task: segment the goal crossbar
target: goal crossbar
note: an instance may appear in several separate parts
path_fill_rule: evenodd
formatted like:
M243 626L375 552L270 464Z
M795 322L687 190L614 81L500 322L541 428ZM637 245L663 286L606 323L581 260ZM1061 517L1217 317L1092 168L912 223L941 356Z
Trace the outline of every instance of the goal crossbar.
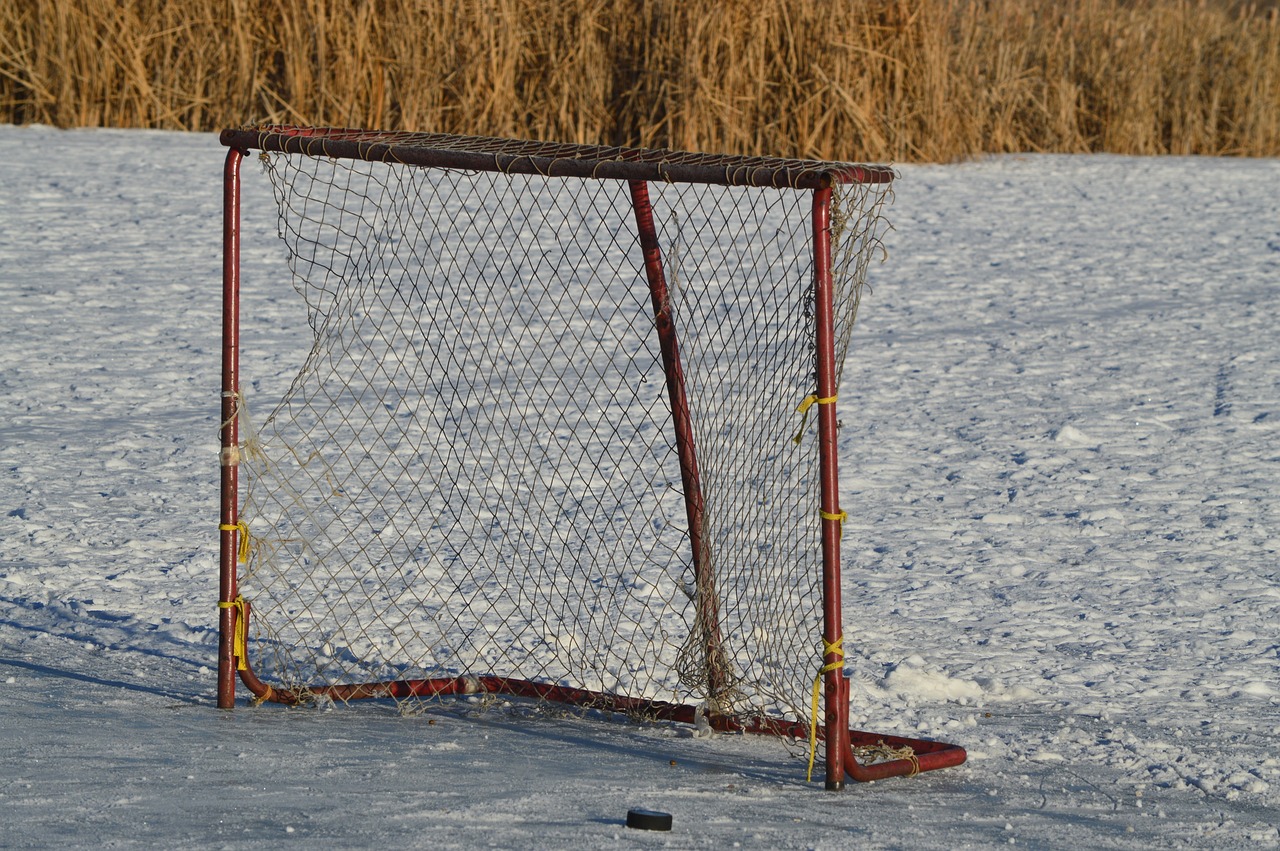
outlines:
M555 143L433 133L301 127L271 125L221 132L221 143L229 148L398 163L407 165L558 177L698 183L732 186L815 189L850 183L887 184L893 180L893 169L881 166L757 156L752 157L624 147Z
M224 174L223 346L221 454L219 707L233 707L237 675L256 699L293 704L315 699L416 698L485 694L549 700L623 714L684 723L706 723L714 729L823 741L827 789L842 789L847 778L862 782L963 764L966 751L952 744L863 732L849 729L849 681L845 674L840 589L840 536L844 515L839 506L836 399L842 349L836 337L832 234L846 225L833 219L833 191L848 185L888 185L894 172L881 166L761 157L740 157L616 147L577 145L430 134L271 125L223 131L221 141L228 149ZM362 682L267 685L255 672L248 653L249 603L240 596L239 565L249 551L251 535L241 517L240 468L245 447L240 368L240 252L241 162L250 151L431 169L623 183L634 221L640 268L647 283L665 388L684 505L693 613L688 643L703 660L703 701L682 703L541 679L487 673L398 677ZM811 195L810 257L813 387L801 404L803 433L812 406L816 430L816 520L820 571L821 654L814 673L815 711L808 720L729 710L736 682L723 646L720 592L703 537L706 507L687 390L667 271L681 267L664 254L649 197L650 188L682 183L808 191Z

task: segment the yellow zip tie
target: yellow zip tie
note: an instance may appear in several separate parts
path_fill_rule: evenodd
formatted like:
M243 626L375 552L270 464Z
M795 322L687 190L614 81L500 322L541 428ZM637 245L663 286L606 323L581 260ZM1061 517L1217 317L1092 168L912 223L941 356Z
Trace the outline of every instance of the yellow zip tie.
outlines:
M810 726L808 771L806 782L811 782L816 752L818 718L822 676L829 672L843 669L844 663L842 644L843 644L843 635L833 643L827 643L824 636L823 641L824 649L823 658L833 653L837 656L836 660L822 666L814 679L812 694L811 719ZM828 730L828 740L832 735Z
M233 641L233 651L237 661L237 670L241 671L248 670L247 659L247 620L244 597L238 595L235 600L228 602L221 601L217 604L219 609L235 609L236 617Z
M820 397L816 394L810 394L804 398L795 411L803 415L801 425L797 433L793 438L793 442L798 446L801 442L807 423L809 408L814 404L824 405L833 404L837 401L837 396L824 397Z
M235 524L219 524L219 531L238 531L238 538L237 559L239 563L247 563L249 559L250 549L250 538L248 526L244 521L239 521Z
M841 522L840 533L838 537L842 537L843 525L847 520L848 516L846 512L842 510L835 513L828 512L824 510L820 510L821 519Z

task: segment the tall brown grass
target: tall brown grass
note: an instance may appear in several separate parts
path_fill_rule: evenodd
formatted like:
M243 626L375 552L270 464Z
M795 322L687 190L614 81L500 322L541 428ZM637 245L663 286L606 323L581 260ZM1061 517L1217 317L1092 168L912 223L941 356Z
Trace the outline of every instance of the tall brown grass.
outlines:
M0 0L0 120L18 123L208 129L261 120L469 133L839 159L946 160L982 152L1031 151L1280 155L1280 21L1275 8L1215 0L544 0Z

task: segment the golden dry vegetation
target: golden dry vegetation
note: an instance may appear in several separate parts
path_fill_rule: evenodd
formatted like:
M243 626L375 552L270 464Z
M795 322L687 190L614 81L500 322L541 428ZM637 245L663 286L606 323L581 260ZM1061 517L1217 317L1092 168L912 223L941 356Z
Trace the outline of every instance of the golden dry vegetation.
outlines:
M1257 5L1211 0L276 0L0 0L0 122L207 130L259 121L407 129L839 159L948 160L985 152L1028 151L1280 155L1280 23L1274 3Z

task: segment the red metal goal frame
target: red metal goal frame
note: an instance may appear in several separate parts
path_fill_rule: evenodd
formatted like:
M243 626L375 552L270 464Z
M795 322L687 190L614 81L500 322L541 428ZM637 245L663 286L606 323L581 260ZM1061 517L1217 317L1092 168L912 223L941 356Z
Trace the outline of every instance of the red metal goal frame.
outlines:
M418 166L628 181L662 355L684 493L698 605L694 623L709 659L715 659L720 640L714 589L702 556L703 499L675 328L670 315L661 255L648 196L649 181L668 181L812 190L815 310L823 602L823 722L815 732L824 743L826 789L842 789L847 779L868 781L955 766L966 761L965 749L952 744L851 730L848 726L850 684L843 672L839 500L831 228L832 186L841 183L890 183L894 172L881 166L761 157L738 157L631 148L558 144L448 135L272 125L224 131L219 141L228 148L224 172L223 296L223 352L221 406L221 480L218 707L234 708L237 674L257 700L294 704L322 695L338 700L443 696L481 692L542 699L690 724L701 714L714 729L807 738L811 727L802 721L706 714L700 707L616 695L498 676L447 678L326 686L300 691L273 688L254 674L244 645L251 605L238 597L237 562L240 543L238 477L240 437L238 433L241 162L250 150L403 163ZM855 756L856 748L881 746L911 749L912 757L863 764ZM725 687L723 672L710 665L709 695Z

